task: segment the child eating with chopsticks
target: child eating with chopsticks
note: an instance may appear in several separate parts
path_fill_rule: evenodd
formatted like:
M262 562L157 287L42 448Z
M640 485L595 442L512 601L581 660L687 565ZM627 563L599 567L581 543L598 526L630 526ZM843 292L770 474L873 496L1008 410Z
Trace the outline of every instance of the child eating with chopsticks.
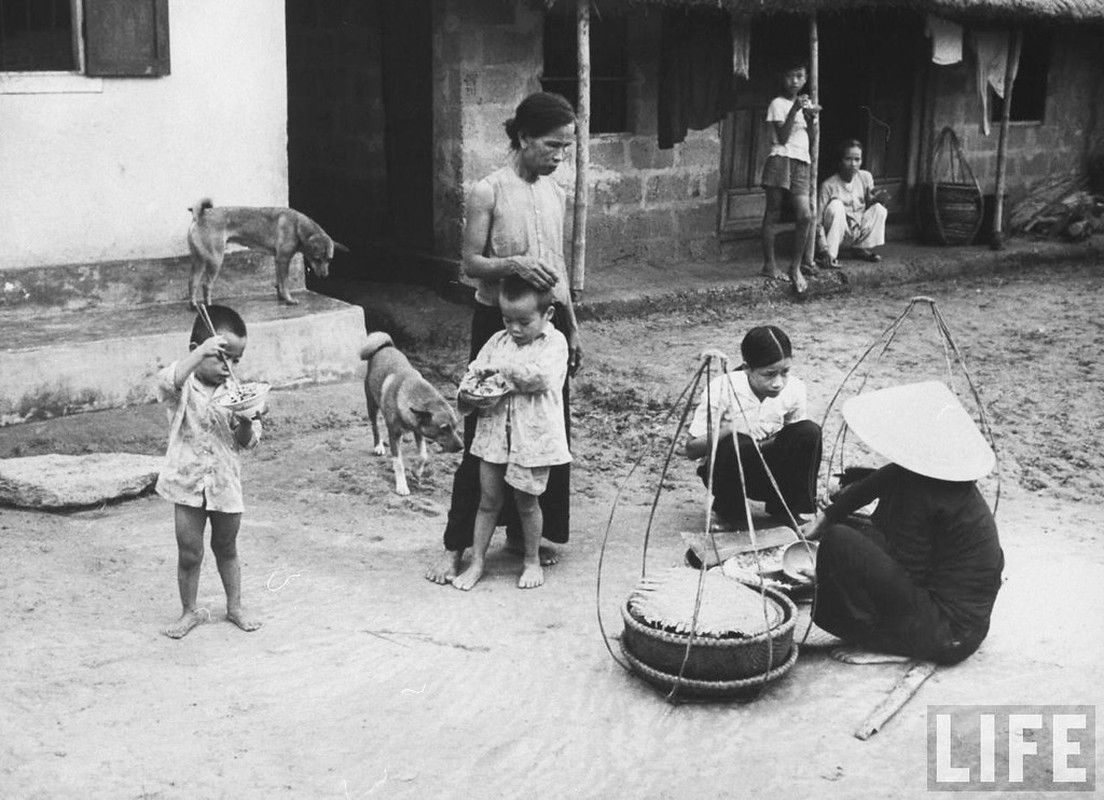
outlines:
M190 335L189 353L160 371L156 377L158 400L167 401L170 427L166 458L155 488L158 494L175 504L175 532L178 549L177 581L183 610L180 619L161 632L173 639L182 638L201 622L196 605L206 523L211 521L211 546L227 598L227 619L246 632L256 630L262 624L245 613L241 606L241 573L235 544L243 511L239 452L256 447L261 434L260 409L248 415L235 413L223 405L233 395L227 382L245 350L247 336L246 325L238 313L226 306L200 306Z

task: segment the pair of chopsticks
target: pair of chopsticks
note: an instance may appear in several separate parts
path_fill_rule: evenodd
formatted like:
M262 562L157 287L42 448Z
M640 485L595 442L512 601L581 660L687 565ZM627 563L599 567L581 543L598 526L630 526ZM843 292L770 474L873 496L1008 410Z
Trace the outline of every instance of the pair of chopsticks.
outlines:
M196 303L196 309L212 336L218 335L212 323L204 303ZM221 351L218 356L228 369L230 382L236 390L240 390L240 383L237 379L229 360Z

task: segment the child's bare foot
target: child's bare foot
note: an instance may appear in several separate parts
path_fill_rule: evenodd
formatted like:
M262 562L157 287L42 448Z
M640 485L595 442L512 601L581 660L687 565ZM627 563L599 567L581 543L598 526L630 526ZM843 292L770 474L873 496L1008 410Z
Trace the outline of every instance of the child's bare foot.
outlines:
M231 610L229 608L226 615L227 620L231 622L244 631L251 632L258 629L263 625L260 621L253 618L241 608Z
M558 552L553 548L541 545L538 550L540 563L542 567L552 566L558 563ZM512 540L507 538L504 548L513 555L524 556L524 542Z
M760 272L761 275L771 279L780 280L786 280L787 276L774 265L765 265L762 268Z
M544 582L544 577L543 570L540 563L527 563L524 568L518 580L518 588L524 589L540 587Z
M912 661L911 657L867 650L860 647L849 645L841 645L833 648L830 652L832 658L843 663L858 665L870 664L901 663Z
M425 573L425 579L441 585L446 585L452 582L459 572L462 561L462 551L452 551L446 550L444 554L440 555L435 562L428 567Z
M451 579L451 583L456 588L465 591L472 589L478 582L482 576L484 567L483 562L474 559L465 571Z
M191 630L202 622L202 618L194 611L185 611L177 622L169 626L162 630L163 635L173 639L180 639L187 635Z
M800 296L804 295L808 288L808 282L799 268L791 274L790 278L794 291Z

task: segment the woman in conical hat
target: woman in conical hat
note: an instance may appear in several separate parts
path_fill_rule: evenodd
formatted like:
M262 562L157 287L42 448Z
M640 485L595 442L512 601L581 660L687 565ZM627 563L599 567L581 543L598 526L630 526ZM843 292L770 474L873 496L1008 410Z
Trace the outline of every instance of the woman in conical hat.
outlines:
M892 462L844 488L805 534L820 541L815 573L818 589L814 622L859 649L844 650L843 659L857 663L875 661L880 653L954 664L973 654L987 634L1004 562L993 515L974 482L992 471L996 457L970 416L946 384L930 381L861 394L842 405L846 424L872 451ZM852 513L877 499L872 530L860 530L848 520Z

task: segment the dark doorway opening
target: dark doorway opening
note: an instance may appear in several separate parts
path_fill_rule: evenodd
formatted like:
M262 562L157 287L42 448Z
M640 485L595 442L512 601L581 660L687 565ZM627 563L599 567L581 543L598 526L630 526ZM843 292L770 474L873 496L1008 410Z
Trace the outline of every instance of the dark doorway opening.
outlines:
M286 0L287 49L289 205L311 216L352 252L335 257L328 280L308 275L308 288L341 297L344 283L362 281L429 283L435 279L434 263L432 52L432 4L423 0L337 0L323 4L308 0Z

